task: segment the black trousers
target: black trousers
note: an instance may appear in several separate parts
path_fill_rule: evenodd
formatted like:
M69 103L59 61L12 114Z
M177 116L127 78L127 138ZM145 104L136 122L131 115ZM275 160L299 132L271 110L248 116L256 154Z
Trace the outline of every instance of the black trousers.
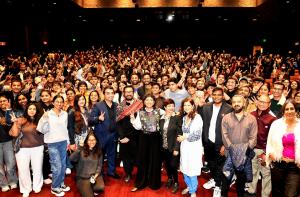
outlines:
M177 171L179 164L179 155L175 156L174 157L173 153L166 149L163 149L162 152L163 161L164 161L167 173L168 179L173 179L174 183L178 183L178 171Z
M235 170L236 178L237 176L236 183L236 189L238 197L244 197L245 191L246 175L244 171L241 171Z
M272 192L272 197L298 197L300 194L300 170L295 163L287 163L283 161L279 162L274 162L273 164L273 168L271 168Z
M218 149L217 151L216 148L215 143L214 143L210 141L205 145L204 149L205 153L205 158L208 163L208 166L211 172L212 177L216 183L216 186L220 187L222 191L222 193L227 194L229 187L228 182L225 176L222 171L222 169L226 159L225 156L221 156Z
M50 161L48 150L48 149L47 145L44 145L44 150L43 165L43 178L45 179L49 178L49 174L51 174L51 168L49 160Z
M103 178L102 176L98 176L96 179L96 180L95 184L90 183L90 179L86 179L78 178L77 176L76 181L76 185L79 192L81 196L82 197L94 197L94 193L103 192L104 190L104 183Z
M135 182L135 187L139 188L140 189L144 188L148 186L152 189L159 189L161 185L161 137L159 133L160 132L158 132L151 134L147 134L141 133L139 137L139 144L137 160L138 166L137 164L138 169Z
M120 157L123 162L124 172L125 170L126 175L131 175L131 174L136 163L136 160L137 154L136 154L138 146L137 147L138 142L138 138L136 134L132 134L132 135L126 137L130 140L129 141L128 143L120 143Z

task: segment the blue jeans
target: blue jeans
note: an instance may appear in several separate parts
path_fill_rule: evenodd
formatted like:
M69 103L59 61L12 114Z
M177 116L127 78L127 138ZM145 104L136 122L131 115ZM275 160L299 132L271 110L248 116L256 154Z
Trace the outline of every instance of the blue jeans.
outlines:
M52 173L52 188L60 188L60 186L64 184L65 175L66 167L66 157L67 141L62 141L60 142L52 143L48 143L48 149L50 160L51 169Z
M18 178L16 172L16 162L15 160L13 148L12 141L7 141L9 142L4 142L0 143L0 187L2 187L10 185L15 184L18 182ZM6 166L6 170L4 170L4 166Z
M73 167L72 163L71 162L69 157L70 157L67 153L66 158L66 168L72 169Z
M198 185L198 183L197 176L189 176L185 174L183 174L184 176L184 180L186 184L189 189L189 193L191 194L196 193Z

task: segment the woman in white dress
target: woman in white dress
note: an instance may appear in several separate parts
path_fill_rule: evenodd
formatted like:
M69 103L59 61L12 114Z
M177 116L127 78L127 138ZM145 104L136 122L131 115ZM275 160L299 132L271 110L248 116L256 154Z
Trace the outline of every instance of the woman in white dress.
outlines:
M183 196L189 192L191 195L191 197L196 197L196 193L198 184L197 176L201 175L201 169L203 165L202 162L202 157L203 153L202 142L201 135L202 137L202 127L203 123L202 119L200 115L196 113L196 107L194 102L192 98L187 98L182 101L182 106L181 106L183 118L183 122L182 127L183 135L179 135L177 139L181 143L180 150L180 169L183 174L184 178L187 188L182 191Z

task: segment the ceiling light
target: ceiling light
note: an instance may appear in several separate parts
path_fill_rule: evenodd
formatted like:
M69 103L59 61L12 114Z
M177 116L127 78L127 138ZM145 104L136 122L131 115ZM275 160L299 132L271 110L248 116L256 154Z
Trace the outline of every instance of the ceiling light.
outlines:
M167 16L166 21L170 22L174 20L174 14L171 14Z

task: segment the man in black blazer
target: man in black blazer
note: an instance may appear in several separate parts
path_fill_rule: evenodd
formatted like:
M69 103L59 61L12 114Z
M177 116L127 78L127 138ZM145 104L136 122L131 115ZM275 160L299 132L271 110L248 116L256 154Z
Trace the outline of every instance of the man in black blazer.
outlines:
M213 197L221 197L221 190L225 195L228 188L226 179L222 172L222 168L225 161L225 157L224 155L225 151L225 147L223 145L221 131L221 126L222 118L228 113L232 112L232 107L225 102L224 97L224 92L222 88L217 87L212 90L212 96L213 102L207 104L202 107L198 110L203 120L203 128L202 137L204 149L204 153L206 161L208 162L208 166L210 170L213 178L202 186L206 189L210 189L215 186Z

